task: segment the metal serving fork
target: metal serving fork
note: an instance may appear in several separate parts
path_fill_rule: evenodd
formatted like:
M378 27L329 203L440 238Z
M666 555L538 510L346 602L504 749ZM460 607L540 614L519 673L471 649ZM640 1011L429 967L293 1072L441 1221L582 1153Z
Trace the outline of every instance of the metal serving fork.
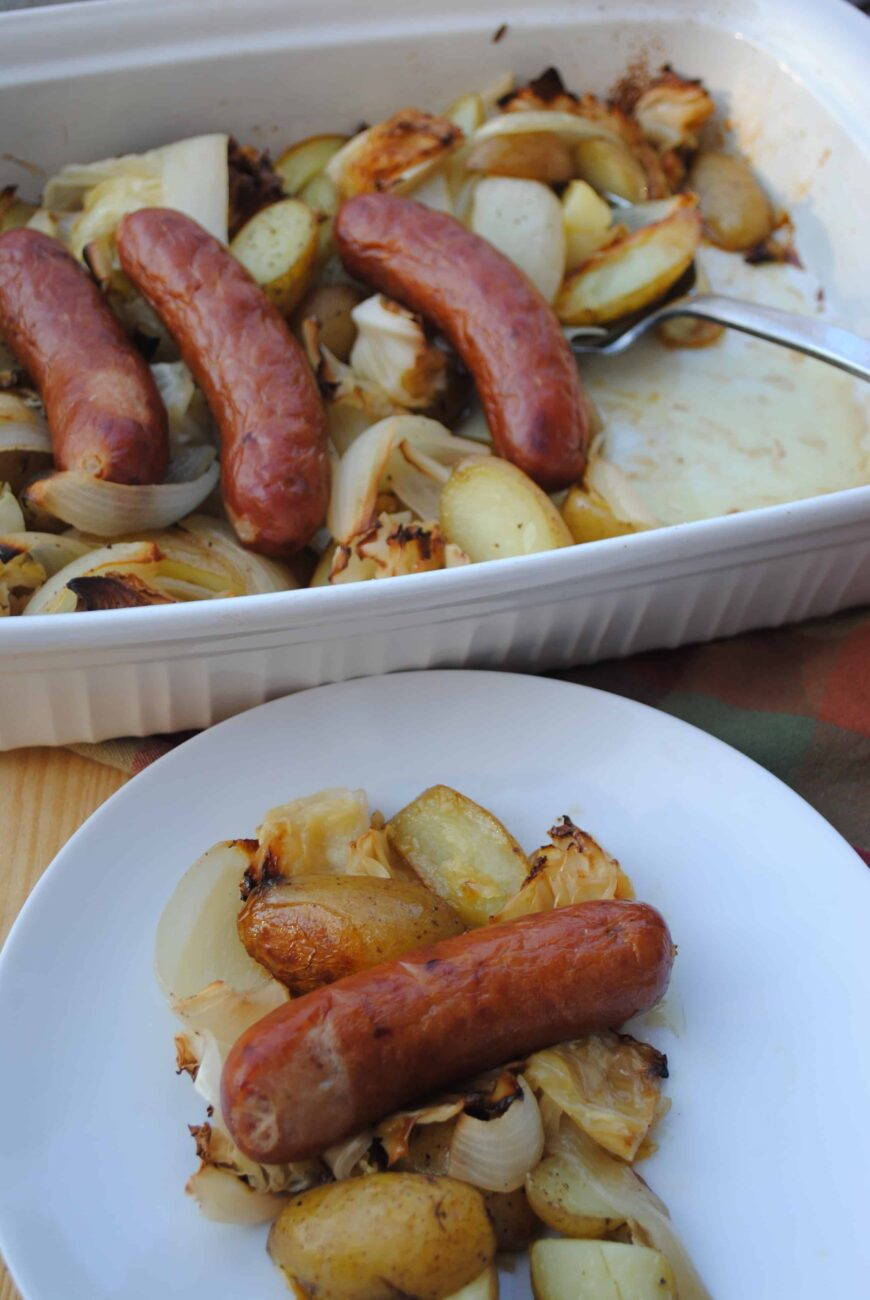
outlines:
M864 380L870 380L870 342L841 327L810 317L700 290L698 284L698 274L694 262L662 301L642 311L606 327L590 326L564 328L572 350L579 355L586 354L619 355L659 322L682 316L699 317L802 352L838 367Z

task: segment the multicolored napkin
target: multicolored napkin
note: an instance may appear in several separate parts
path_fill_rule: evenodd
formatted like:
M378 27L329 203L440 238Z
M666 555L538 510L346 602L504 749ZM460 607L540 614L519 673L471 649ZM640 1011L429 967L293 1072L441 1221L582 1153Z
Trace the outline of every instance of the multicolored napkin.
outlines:
M646 703L709 732L751 757L792 787L838 829L870 866L870 609L776 630L757 632L707 644L645 654L554 674L558 678L592 686ZM143 739L124 739L72 747L76 752L133 775L195 733L189 732Z

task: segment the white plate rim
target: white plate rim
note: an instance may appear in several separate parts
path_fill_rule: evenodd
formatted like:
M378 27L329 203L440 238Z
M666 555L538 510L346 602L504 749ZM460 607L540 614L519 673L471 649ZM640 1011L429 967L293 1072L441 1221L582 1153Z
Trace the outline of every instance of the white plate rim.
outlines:
M331 697L391 689L391 683L412 680L420 685L447 680L456 688L491 682L500 686L507 682L561 696L570 688L576 698L595 697L617 713L647 717L676 737L723 757L744 771L751 771L755 782L774 800L784 800L806 823L811 832L825 840L834 871L852 870L870 886L870 873L858 853L826 819L788 785L750 757L702 729L644 703L605 690L555 678L529 676L524 673L468 669L435 669L403 672L324 685L269 701L193 736L137 774L95 810L55 855L24 903L0 951L0 1011L2 1015L7 982L16 963L19 947L29 940L57 880L75 860L80 845L100 829L101 821L126 803L147 799L152 785L158 787L176 765L181 768L214 743L216 732L225 740L258 724L263 719L292 707L295 701L329 693ZM26 1300L55 1300L45 1292L31 1287L29 1262L19 1251L0 1216L0 1247L8 1272Z

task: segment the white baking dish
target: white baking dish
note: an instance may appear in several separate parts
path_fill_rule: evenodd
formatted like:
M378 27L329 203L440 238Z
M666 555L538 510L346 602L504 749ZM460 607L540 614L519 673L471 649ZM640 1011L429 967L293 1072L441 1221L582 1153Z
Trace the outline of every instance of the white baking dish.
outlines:
M842 321L868 330L865 206L870 178L870 98L866 68L870 23L839 0L666 0L538 6L506 0L439 0L437 7L398 0L337 0L317 10L295 0L150 0L148 6L112 0L0 15L2 183L28 181L9 154L55 169L64 162L147 148L195 132L226 128L264 148L321 129L375 119L408 102L435 107L508 68L530 75L555 62L582 88L605 90L641 51L704 78L724 107L766 181L796 218L801 249ZM173 607L2 621L0 628L0 748L200 727L290 690L357 675L444 665L484 665L539 670L734 633L827 613L870 600L870 486L549 554L384 582ZM503 21L510 27L498 44L490 38Z

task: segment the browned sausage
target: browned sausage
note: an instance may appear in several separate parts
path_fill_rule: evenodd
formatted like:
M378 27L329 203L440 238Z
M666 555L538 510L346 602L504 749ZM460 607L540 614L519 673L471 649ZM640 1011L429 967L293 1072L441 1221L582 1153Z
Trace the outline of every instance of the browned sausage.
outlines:
M619 1025L654 1004L667 988L674 951L663 917L647 905L615 900L587 902L478 929L323 987L277 1009L242 1035L228 1054L222 1077L222 1109L235 1142L247 1156L264 1164L304 1159L427 1094L551 1044Z
M227 511L240 540L257 551L274 555L290 554L306 544L323 522L330 490L325 416L314 376L302 351L274 306L230 252L192 219L176 211L153 208L127 215L119 224L116 238L124 271L162 317L207 400L220 429L223 496Z
M81 470L104 479L127 484L150 484L162 481L168 462L167 415L147 364L129 340L94 282L57 240L35 230L15 229L0 236L0 332L39 390L43 400L57 467L63 470Z
M333 227L337 250L350 273L421 314L446 336L472 373L498 453L515 464L549 492L577 483L584 469L589 435L586 407L576 364L553 311L521 271L494 247L449 216L398 196L366 193L344 202Z

